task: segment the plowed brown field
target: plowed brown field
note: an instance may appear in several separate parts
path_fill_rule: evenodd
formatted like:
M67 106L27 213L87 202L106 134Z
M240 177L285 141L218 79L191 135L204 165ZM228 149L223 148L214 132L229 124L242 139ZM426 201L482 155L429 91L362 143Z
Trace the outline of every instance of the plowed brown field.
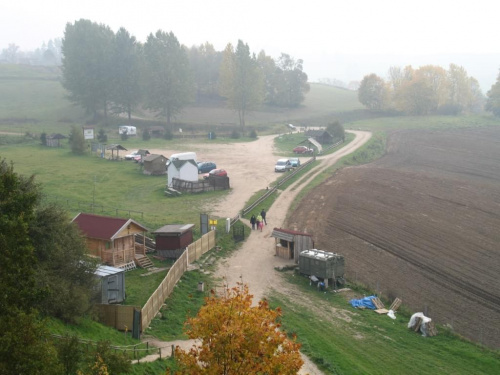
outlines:
M371 287L390 299L398 296L414 311L422 311L439 323L451 325L455 331L471 339L496 348L500 347L500 127L437 131L398 131L389 136L387 155L370 165L344 169L316 188L301 203L287 224L313 234L317 248L343 254L346 258L347 277Z

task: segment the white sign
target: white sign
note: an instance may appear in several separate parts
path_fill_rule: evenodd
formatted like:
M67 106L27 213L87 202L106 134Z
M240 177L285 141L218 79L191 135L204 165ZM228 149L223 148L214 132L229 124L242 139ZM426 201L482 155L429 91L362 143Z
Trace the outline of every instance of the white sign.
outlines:
M84 134L84 138L85 140L90 139L94 139L94 129L92 128L84 128L83 130Z

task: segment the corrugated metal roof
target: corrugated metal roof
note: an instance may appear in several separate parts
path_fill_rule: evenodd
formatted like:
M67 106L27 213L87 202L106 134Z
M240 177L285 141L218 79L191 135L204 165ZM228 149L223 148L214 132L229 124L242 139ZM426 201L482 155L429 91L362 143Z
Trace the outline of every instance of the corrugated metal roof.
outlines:
M108 240L113 239L123 228L131 223L133 223L145 231L149 230L148 229L131 219L127 219L83 213L79 213L73 220L87 237Z
M95 272L95 275L102 277L110 275L112 275L125 272L123 271L125 270L118 268L104 265L100 265Z

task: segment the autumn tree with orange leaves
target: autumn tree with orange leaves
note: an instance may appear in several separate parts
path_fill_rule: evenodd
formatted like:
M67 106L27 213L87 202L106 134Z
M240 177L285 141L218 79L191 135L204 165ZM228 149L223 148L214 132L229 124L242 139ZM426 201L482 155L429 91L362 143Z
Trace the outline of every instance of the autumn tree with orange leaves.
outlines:
M285 333L280 330L279 319L282 315L280 307L274 310L270 309L267 301L263 300L259 302L258 306L252 306L252 296L249 292L247 285L238 284L235 288L226 288L223 295L218 297L213 290L196 317L188 319L186 332L190 338L199 340L200 344L194 346L187 352L177 347L175 351L175 355L180 369L176 374L221 374L228 375L251 374L297 374L303 363L299 352L300 344L293 339L289 339Z

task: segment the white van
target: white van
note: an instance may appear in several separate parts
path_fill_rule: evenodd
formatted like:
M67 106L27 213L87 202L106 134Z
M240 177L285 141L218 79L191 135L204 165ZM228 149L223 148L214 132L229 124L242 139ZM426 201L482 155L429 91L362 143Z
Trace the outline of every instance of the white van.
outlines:
M131 135L137 135L137 130L135 126L125 125L120 125L118 131L120 135L124 134Z
M275 167L275 172L286 172L292 169L292 167L291 163L289 159L279 159L276 164Z
M180 153L172 154L169 159L168 159L166 164L167 166L172 162L178 160L195 160L193 161L197 162L197 156L195 152L183 152L185 153Z

